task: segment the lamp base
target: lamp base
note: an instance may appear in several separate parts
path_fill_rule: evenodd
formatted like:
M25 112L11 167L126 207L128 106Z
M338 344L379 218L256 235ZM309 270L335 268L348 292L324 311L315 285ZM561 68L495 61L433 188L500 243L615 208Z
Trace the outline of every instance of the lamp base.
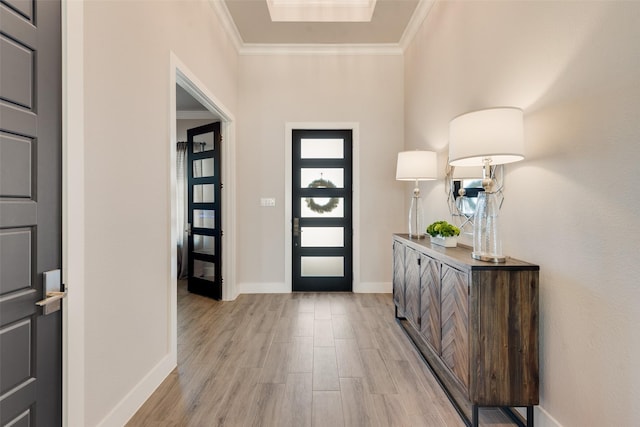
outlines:
M424 239L426 236L426 234L413 234L409 233L409 238L416 239Z
M503 255L498 255L482 253L472 252L471 257L474 259L482 261L498 263L504 263L508 257Z

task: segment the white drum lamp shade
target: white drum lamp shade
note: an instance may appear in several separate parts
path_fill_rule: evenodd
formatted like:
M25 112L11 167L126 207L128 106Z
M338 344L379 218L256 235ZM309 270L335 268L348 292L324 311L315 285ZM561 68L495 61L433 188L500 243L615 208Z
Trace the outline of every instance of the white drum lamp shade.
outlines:
M437 179L437 153L430 151L417 151L409 151L399 152L397 159L396 180L411 181L433 180Z
M523 111L519 108L506 107L481 110L464 114L455 118L450 122L449 133L449 163L453 166L482 166L485 159L489 159L492 165L504 164L518 161L524 159Z

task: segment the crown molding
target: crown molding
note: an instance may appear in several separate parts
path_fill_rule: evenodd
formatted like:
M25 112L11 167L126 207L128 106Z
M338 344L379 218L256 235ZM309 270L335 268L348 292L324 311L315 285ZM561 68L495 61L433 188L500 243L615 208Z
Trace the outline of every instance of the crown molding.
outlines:
M413 14L411 19L404 32L399 43L399 45L404 52L415 37L422 24L431 11L437 0L420 0Z
M236 50L239 55L402 55L415 36L421 25L432 9L437 0L420 0L412 17L403 34L399 43L371 44L278 44L244 43L224 0L209 0L210 5L218 17L225 31L229 36Z
M225 31L229 36L237 52L243 47L244 43L235 23L230 14L224 0L209 0L209 3L219 19Z

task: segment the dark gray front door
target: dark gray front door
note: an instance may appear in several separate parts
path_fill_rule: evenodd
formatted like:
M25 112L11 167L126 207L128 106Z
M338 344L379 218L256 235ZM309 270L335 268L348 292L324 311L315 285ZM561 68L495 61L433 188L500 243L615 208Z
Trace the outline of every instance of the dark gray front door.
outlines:
M188 286L188 291L217 299L222 299L221 246L221 177L220 147L221 143L220 122L217 122L187 130L188 150L187 162L188 174L188 219L190 231L188 238L188 257L189 261Z
M0 0L0 426L57 426L62 424L62 404L61 341L62 319L60 310L45 316L35 303L43 298L43 272L61 269L61 20L59 0Z
M352 130L292 130L292 207L293 229L292 267L293 291L352 291Z

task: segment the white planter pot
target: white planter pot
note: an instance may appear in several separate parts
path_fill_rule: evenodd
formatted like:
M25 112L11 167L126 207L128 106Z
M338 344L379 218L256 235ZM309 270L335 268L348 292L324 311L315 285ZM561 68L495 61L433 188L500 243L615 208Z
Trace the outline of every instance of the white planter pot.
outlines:
M431 242L433 244L434 244L446 247L456 247L457 245L457 236L444 237L440 236L430 236Z

